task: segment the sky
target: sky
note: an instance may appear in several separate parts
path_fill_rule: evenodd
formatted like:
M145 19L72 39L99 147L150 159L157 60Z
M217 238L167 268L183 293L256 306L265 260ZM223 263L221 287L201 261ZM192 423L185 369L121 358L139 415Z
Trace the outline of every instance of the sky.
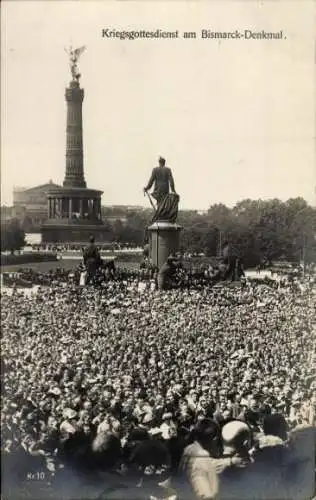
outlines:
M212 204L221 202L231 206L245 198L257 199L301 197L315 205L315 16L314 1L251 1L140 2L110 1L3 1L1 16L1 203L11 205L13 186L30 187L48 182L62 183L65 171L66 117L65 89L71 78L65 46L87 46L78 64L85 95L83 106L84 169L88 187L103 190L102 202L106 205L119 204L150 206L142 191L160 154L164 156L173 172L177 191L181 196L180 208L205 210ZM201 39L201 29L216 31L247 30L273 32L283 31L283 40ZM121 30L179 30L179 39L148 39L124 40L102 37L102 29ZM183 39L182 32L196 30L197 39Z

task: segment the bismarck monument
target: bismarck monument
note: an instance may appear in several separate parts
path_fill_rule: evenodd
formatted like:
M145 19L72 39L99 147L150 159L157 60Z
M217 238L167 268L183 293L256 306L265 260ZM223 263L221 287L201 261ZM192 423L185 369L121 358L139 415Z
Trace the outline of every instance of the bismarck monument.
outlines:
M80 75L77 65L78 59L86 47L82 47L78 49L69 49L70 64L72 79L69 85L66 89L65 96L67 104L66 153L66 168L64 181L62 187L51 190L48 195L48 218L41 229L43 242L86 242L92 234L96 241L107 241L108 233L101 219L101 199L102 191L87 188L84 176L83 148L82 105L84 97L84 90L79 86Z
M155 211L151 224L148 228L149 235L149 254L152 264L160 269L167 261L171 254L178 252L180 241L180 234L182 227L176 223L178 212L179 195L176 193L174 181L171 169L166 166L165 158L159 157L159 166L154 168L148 183L144 189L144 191L148 196ZM148 192L154 185L154 189L150 197ZM156 208L152 201L151 196L156 200Z

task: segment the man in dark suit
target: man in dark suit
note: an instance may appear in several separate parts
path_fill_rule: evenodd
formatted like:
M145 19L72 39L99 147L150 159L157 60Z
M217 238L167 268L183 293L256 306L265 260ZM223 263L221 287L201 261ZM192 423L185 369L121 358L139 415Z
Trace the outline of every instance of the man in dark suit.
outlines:
M87 272L87 282L89 282L94 279L97 269L101 263L101 259L99 251L95 244L95 239L92 235L90 238L90 242L89 246L85 248L83 256L84 264L86 268Z
M154 190L152 195L156 200L159 205L162 200L169 194L169 187L170 185L171 192L175 194L175 188L173 176L170 168L165 166L166 160L160 156L159 161L159 166L154 168L148 183L144 190L145 193L150 190L154 184Z

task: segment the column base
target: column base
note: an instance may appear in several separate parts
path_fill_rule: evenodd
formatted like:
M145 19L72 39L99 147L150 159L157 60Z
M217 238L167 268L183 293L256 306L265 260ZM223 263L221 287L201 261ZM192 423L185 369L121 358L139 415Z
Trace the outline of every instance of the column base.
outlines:
M150 234L150 252L149 252L152 264L160 269L170 255L171 254L179 251L180 243L180 233L183 228L179 224L161 221L157 221L147 228Z

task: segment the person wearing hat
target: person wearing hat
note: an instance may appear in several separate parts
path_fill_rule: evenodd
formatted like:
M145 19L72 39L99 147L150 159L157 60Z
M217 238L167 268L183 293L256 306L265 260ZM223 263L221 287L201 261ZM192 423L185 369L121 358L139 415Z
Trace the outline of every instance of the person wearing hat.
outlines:
M66 408L63 413L64 419L60 426L61 444L59 452L59 455L62 460L71 467L77 468L81 466L82 462L81 459L82 450L86 451L87 449L86 443L89 439L82 431L78 426L77 419L77 412L70 408ZM83 447L83 441L85 442Z
M121 446L120 439L111 432L109 431L100 431L94 439L91 446L92 450L91 457L92 467L100 470L113 469L119 462L122 456L122 451Z
M182 457L179 467L179 476L175 479L175 483L181 491L181 498L200 498L212 500L217 497L219 485L216 468L217 460L215 457L219 456L221 452L220 440L220 430L216 423L210 419L204 419L199 422L193 431L192 437L194 442L187 446L184 451Z
M93 235L89 239L89 245L85 249L83 253L83 259L87 272L87 283L91 282L96 276L97 269L100 265L101 259L99 251L95 244L95 239Z
M70 408L66 408L63 413L64 420L63 421L60 426L60 433L62 441L66 441L70 436L75 434L77 431L77 421L76 423L77 416L77 412L74 410Z
M251 446L252 440L252 432L248 424L240 420L233 419L223 425L221 432L224 448L224 456L232 457L236 457L243 461L248 462L250 461L249 452Z
M284 417L281 413L274 413L274 414L266 416L263 421L263 431L265 435L270 435L275 436L279 438L284 441L287 441L288 426Z
M172 419L172 413L170 412L166 412L168 413L163 414L162 418L163 422L160 427L161 433L162 431L162 436L164 440L169 441L171 438L176 437L177 433L177 427L173 420Z
M135 474L135 478L140 480L142 484L147 476L150 480L154 474L156 482L166 479L169 475L171 464L171 457L168 448L164 442L160 428L152 428L150 432L150 439L144 440L134 447L129 457L129 464L131 469L130 471Z
M187 467L187 472L189 480L197 498L206 498L210 500L217 498L231 498L232 494L236 498L245 498L244 493L239 497L239 492L240 482L244 483L244 478L250 464L249 452L251 437L251 431L247 424L241 421L236 420L232 420L224 424L220 433L221 439L219 449L217 457L212 456L210 453L202 460L199 456L198 460L191 458L191 467ZM252 489L251 494L256 490Z

